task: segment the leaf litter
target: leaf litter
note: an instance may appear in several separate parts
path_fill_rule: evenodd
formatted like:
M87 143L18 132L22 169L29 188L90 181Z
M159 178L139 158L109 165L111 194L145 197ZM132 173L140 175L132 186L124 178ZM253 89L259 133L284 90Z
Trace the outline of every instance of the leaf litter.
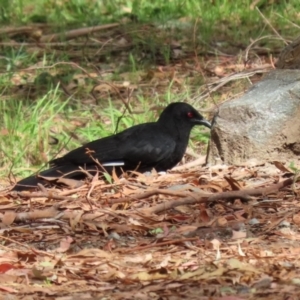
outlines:
M41 186L39 192L0 192L0 295L10 293L11 299L95 299L99 298L120 299L279 299L294 299L298 293L300 279L298 258L300 250L298 228L300 213L298 201L299 189L296 177L290 169L280 162L266 163L253 160L242 166L224 166L203 167L204 158L187 152L195 158L165 174L141 174L134 172L119 178L113 175L111 184L95 176L82 182L59 178L52 178L60 187L48 189ZM191 100L198 103L221 90L220 102L227 101L244 91L234 82L244 80L255 82L274 65L260 53L259 63L249 56L253 43L248 47L245 55L247 63L241 64L239 55L224 55L217 47L198 48L191 52L185 42L194 40L188 33L180 42L167 38L155 27L140 28L140 39L146 34L160 37L161 41L156 44L155 57L157 67L146 70L120 73L120 80L113 80L114 64L106 61L102 70L88 70L81 67L80 59L84 56L95 62L105 57L118 55L120 65L130 51L137 50L127 26L125 31L117 24L111 24L102 32L101 26L63 33L67 40L63 41L46 27L26 27L16 30L29 36L28 41L20 43L13 39L14 30L10 28L1 30L10 37L10 41L1 41L1 46L24 47L42 59L45 53L54 53L58 62L48 67L41 61L14 74L11 80L12 86L4 91L3 98L11 94L23 96L25 87L27 94L44 93L49 85L60 83L60 88L65 95L83 99L83 103L91 103L107 98L118 100L130 111L129 101L134 101L141 93L147 98L153 97L153 92L163 95L173 81L172 90L178 93L184 91L186 81L195 86ZM163 63L163 46L173 51L168 64ZM150 55L146 42L139 45L144 60ZM59 62L59 56L67 51L72 62ZM85 121L69 120L72 126L81 127ZM197 75L205 76L206 83L198 86ZM83 85L91 86L88 96L80 90ZM72 75L72 80L65 82L63 78L65 72ZM40 69L47 72L41 76ZM67 67L63 71L56 67ZM8 134L3 128L1 134ZM37 83L42 87L36 90ZM198 61L198 54L203 61ZM219 54L215 60L216 50Z
M277 162L254 166L223 166L189 168L182 171L171 171L165 174L127 174L110 184L99 178L88 179L78 188L73 189L67 186L59 188L43 189L37 192L15 192L3 191L0 196L1 226L0 266L1 290L18 295L62 296L67 292L68 296L85 295L91 299L96 296L111 296L115 299L139 299L146 297L189 295L188 299L195 299L200 295L203 299L215 295L221 296L232 294L260 299L270 299L283 290L291 296L296 294L298 288L300 240L297 228L300 210L297 200L297 181L291 176L285 178L287 168ZM290 188L294 183L295 189Z

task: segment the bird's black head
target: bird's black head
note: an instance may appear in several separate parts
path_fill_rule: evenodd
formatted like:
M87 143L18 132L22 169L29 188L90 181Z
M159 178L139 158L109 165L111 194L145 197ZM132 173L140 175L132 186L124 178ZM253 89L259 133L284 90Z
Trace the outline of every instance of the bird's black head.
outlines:
M164 124L168 123L172 120L181 124L184 124L189 127L193 127L195 125L202 125L211 128L211 126L210 122L205 119L201 114L190 105L186 103L182 102L175 102L170 104L169 104L163 111L160 116L158 122L163 122Z

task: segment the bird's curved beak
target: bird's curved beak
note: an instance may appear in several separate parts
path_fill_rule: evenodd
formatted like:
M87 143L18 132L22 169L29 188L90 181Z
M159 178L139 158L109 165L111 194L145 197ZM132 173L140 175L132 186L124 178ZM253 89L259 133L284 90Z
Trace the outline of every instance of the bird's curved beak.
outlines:
M196 122L197 124L202 125L211 129L212 126L210 122L204 119L199 120L199 118Z

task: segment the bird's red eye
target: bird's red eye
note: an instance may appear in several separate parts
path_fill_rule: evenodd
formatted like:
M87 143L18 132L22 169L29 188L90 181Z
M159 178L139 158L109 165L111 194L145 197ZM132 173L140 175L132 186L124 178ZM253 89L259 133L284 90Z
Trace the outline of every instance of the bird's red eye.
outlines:
M193 118L194 116L193 112L188 112L187 115L188 118Z

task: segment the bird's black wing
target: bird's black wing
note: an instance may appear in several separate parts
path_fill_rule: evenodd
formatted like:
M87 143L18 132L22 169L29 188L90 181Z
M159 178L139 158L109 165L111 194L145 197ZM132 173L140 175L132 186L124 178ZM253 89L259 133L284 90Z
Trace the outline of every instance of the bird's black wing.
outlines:
M169 135L164 133L162 129L158 127L156 123L147 123L134 126L120 133L91 142L71 151L64 156L54 160L50 164L55 166L70 163L79 166L94 164L94 159L97 159L102 165L118 165L120 166L128 164L134 167L141 163L155 167L156 164L162 160L167 159L173 152L176 146L176 141Z
M156 165L165 160L172 160L172 155L175 149L176 145L176 140L174 139L155 124L153 127L141 128L142 129L138 132L133 133L131 139L127 139L123 141L122 145L122 157L125 161L125 165L128 164L135 168L140 163L143 170L144 167L148 167L151 169L156 167Z
M50 161L50 166L56 166L63 165L67 163L71 163L75 165L82 166L91 164L95 164L94 159L98 159L100 163L101 162L114 158L118 159L120 155L119 154L117 142L116 135L106 137L99 140L95 140L71 151L62 157Z

